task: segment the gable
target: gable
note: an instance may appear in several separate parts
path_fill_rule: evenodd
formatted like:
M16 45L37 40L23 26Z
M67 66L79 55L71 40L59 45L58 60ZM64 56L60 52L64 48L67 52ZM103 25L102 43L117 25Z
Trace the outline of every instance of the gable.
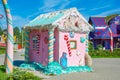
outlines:
M89 32L92 28L92 27L79 12L78 12L76 8L70 8L70 9L58 11L45 14L43 14L39 16L33 20L31 21L26 25L24 25L28 28L32 28L30 27L35 28L39 28L39 29L44 27L45 28L51 29L57 27L61 30L68 31L74 31L85 32Z
M96 26L100 27L103 26L101 27L106 26L107 26L106 22L105 17L91 17L89 20L89 21L94 27L98 27Z
M64 16L64 17L52 24L60 26L58 28L63 31L72 31L85 32L90 32L88 31L92 30L92 26L84 19L86 18L82 18L84 17L75 9L73 10L72 11L67 14L69 15Z

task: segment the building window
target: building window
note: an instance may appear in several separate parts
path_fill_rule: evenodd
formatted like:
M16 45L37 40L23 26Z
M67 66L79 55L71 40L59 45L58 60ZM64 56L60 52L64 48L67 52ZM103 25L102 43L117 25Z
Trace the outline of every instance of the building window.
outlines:
M40 36L38 34L37 36L33 36L32 40L33 42L33 50L39 50L40 44Z
M77 45L76 40L71 40L70 43L70 48L72 49L76 49Z

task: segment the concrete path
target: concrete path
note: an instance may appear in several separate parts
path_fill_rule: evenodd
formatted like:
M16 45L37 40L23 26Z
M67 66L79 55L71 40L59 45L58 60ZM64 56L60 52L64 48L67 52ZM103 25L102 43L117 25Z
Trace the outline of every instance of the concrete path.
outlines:
M21 60L19 61L24 60L24 56L20 56L23 55L24 51L25 50L19 50L18 52L14 53L14 60ZM0 57L0 65L3 65L4 63L5 54L1 54Z
M94 58L93 61L93 66L92 66L94 70L93 72L85 72L75 73L65 74L57 76L47 76L43 74L39 73L41 72L35 71L31 71L31 72L40 77L44 78L44 80L120 80L120 58ZM14 54L14 60L18 61L22 61L24 60L24 56L21 56L22 52L20 51ZM0 55L0 65L3 65L4 59L4 55Z
M83 72L77 73L65 74L57 76L54 76L47 79L43 79L46 80L120 80L120 58L94 58L93 61L93 66L92 66L94 70L95 71L88 73L90 72Z

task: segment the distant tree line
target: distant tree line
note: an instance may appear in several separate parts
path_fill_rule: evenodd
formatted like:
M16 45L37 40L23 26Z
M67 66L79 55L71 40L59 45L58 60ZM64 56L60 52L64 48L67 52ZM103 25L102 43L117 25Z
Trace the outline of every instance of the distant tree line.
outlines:
M22 43L22 30L19 29L19 27L14 27L14 43ZM4 39L6 43L7 37L7 29L2 29L0 26L0 36L4 36Z

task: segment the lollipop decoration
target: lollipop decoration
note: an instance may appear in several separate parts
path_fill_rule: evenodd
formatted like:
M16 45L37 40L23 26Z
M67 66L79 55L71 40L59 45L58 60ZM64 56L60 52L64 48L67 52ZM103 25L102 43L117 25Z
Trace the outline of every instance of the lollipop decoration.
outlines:
M5 60L6 69L6 73L12 73L13 71L13 47L14 43L13 40L14 42L13 33L13 29L12 22L12 18L9 7L6 0L2 0L4 8L6 13L7 27L7 33L8 31L7 36L7 52L5 58L6 62Z

